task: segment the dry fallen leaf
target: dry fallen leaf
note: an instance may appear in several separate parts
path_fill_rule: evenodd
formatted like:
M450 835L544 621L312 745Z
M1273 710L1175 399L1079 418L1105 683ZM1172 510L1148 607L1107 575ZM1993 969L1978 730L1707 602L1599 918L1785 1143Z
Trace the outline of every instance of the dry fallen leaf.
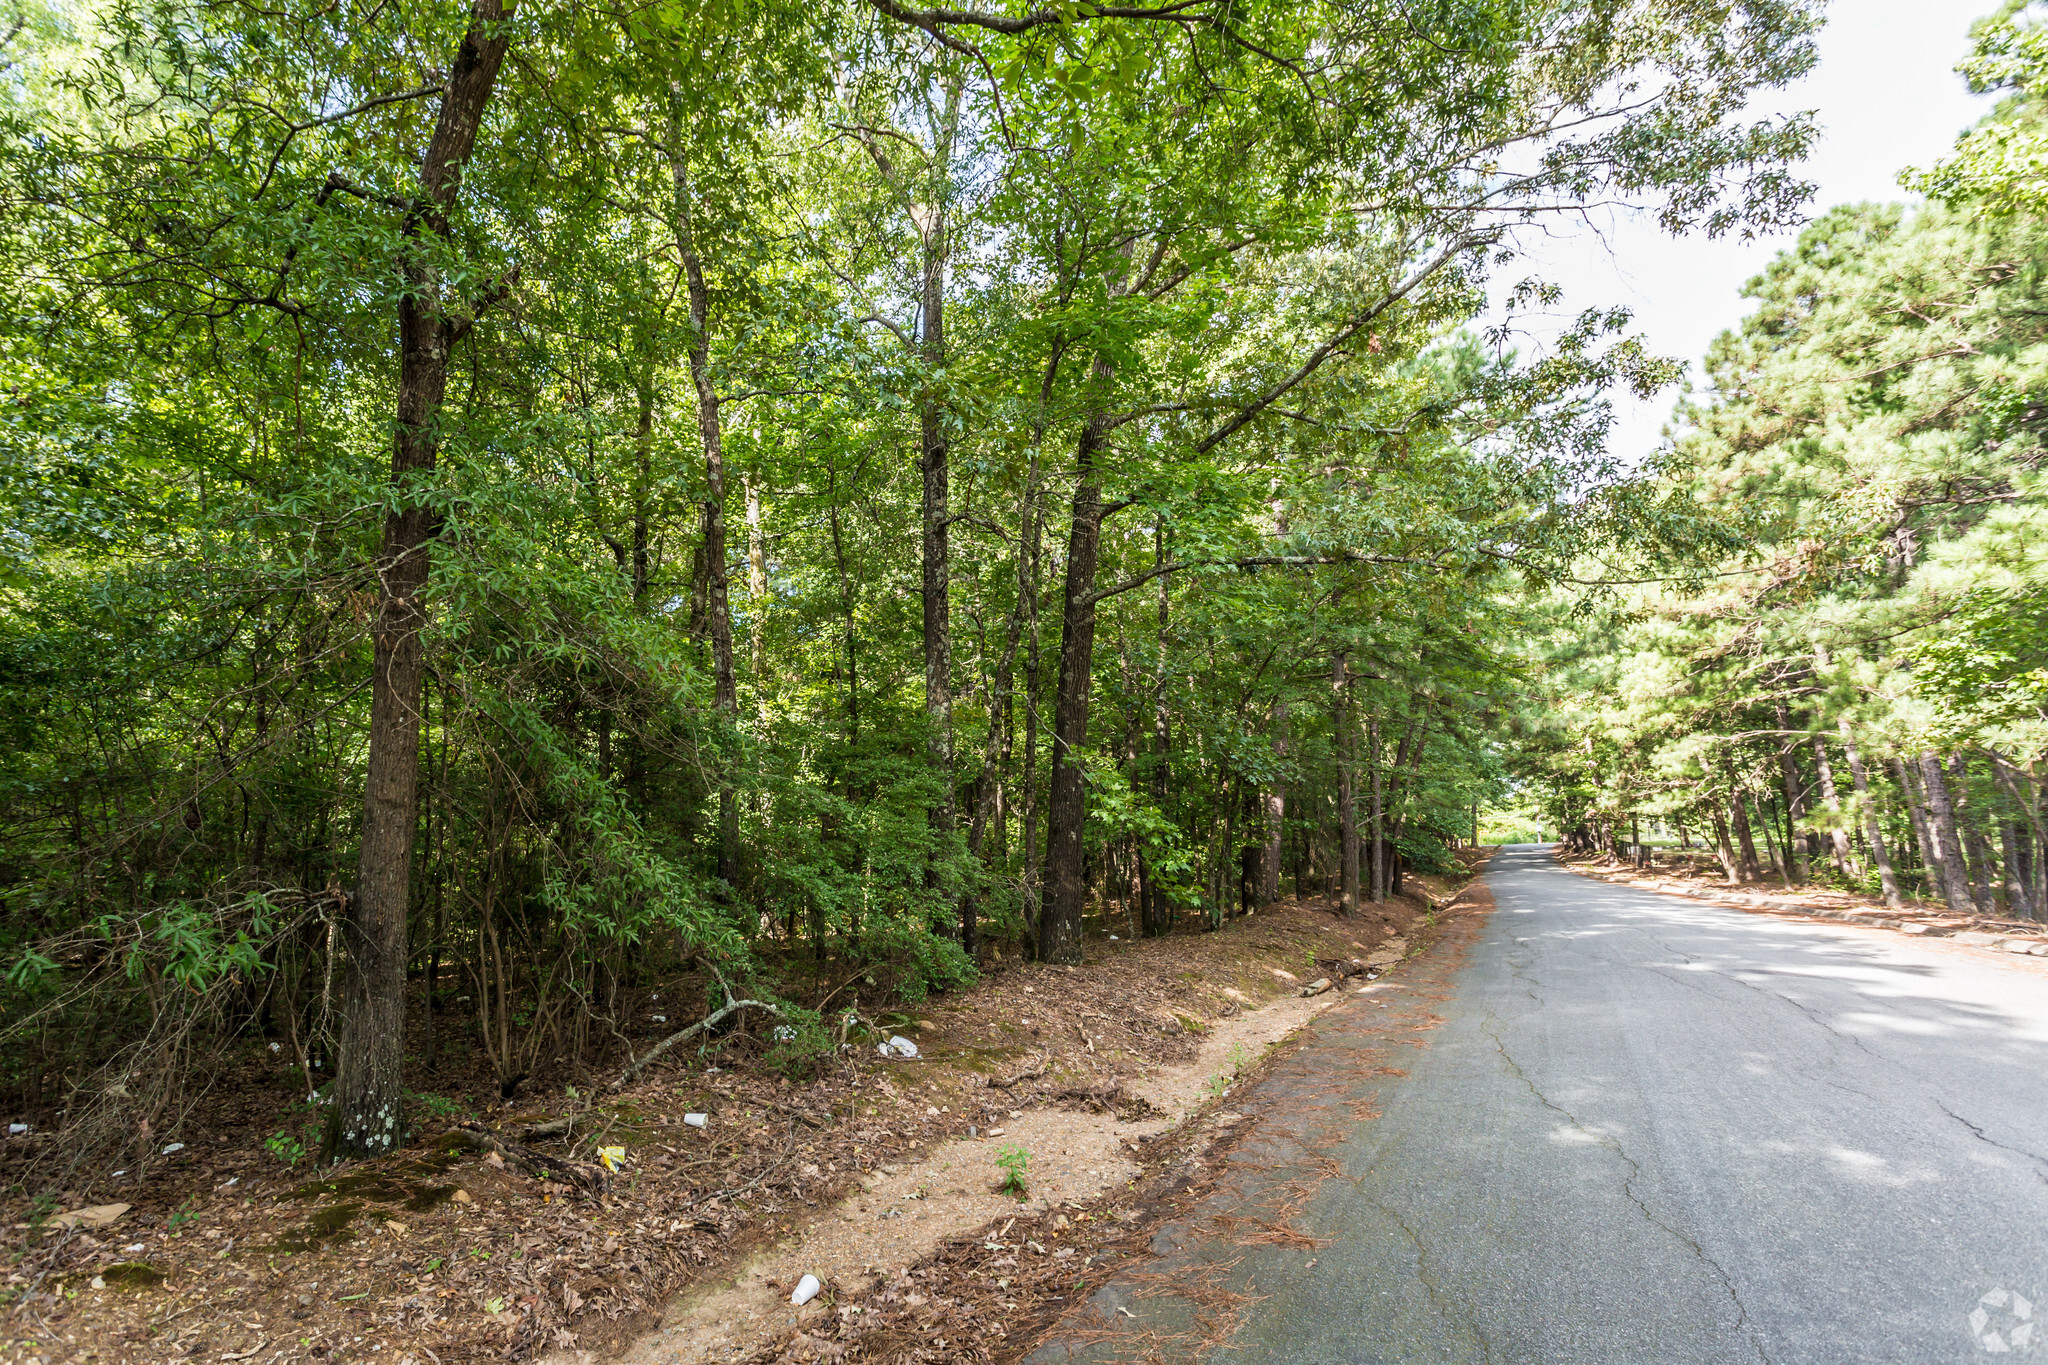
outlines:
M77 1227L105 1228L117 1221L130 1210L131 1205L126 1202L86 1207L58 1215L50 1220L50 1226L66 1228Z

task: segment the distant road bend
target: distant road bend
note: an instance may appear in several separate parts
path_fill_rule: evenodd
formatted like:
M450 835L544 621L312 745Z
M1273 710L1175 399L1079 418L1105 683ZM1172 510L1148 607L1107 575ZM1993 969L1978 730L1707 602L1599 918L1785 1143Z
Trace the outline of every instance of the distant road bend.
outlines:
M1852 1365L2048 1358L2048 971L2041 963L1878 931L1778 920L1608 885L1560 869L1544 847L1504 848L1489 867L1496 912L1466 921L1464 959L1397 972L1390 990L1335 1009L1242 1105L1261 1122L1230 1168L1236 1208L1312 1167L1322 1173L1288 1225L1323 1241L1314 1249L1249 1240L1201 1212L1155 1239L1157 1280L1114 1281L1095 1296L1121 1336L1049 1343L1033 1362L1128 1359L1167 1340L1216 1342L1213 1310L1157 1292L1159 1283L1199 1282L1243 1296L1215 1358L1233 1363L1493 1362L1497 1365Z

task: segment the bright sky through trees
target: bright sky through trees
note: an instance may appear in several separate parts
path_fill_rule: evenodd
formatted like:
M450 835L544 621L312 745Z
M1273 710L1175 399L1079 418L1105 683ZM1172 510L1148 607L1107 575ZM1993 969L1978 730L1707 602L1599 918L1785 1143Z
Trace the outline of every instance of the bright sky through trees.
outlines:
M1823 135L1801 172L1819 187L1811 207L1815 214L1841 203L1909 199L1896 182L1900 166L1927 164L1948 151L1958 133L1981 117L1993 101L1972 95L1953 68L1969 50L1969 27L1989 6L1975 0L1835 0L1820 38L1817 70L1784 91L1760 93L1753 109L1758 115L1816 110ZM1620 212L1595 216L1584 226L1552 225L1548 240L1529 238L1527 265L1501 272L1503 289L1528 273L1540 273L1566 290L1554 324L1560 326L1587 306L1628 306L1654 351L1687 361L1689 380L1700 383L1702 357L1713 338L1749 311L1738 290L1791 243L1793 233L1710 241L1695 233L1674 240L1648 215ZM1668 389L1646 403L1616 392L1613 450L1628 459L1656 446L1678 395Z

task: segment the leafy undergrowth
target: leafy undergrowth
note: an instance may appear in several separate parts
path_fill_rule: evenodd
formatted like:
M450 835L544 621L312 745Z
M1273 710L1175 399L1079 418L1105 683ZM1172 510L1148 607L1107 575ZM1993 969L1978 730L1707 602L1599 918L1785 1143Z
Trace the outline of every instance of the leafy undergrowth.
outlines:
M547 1119L575 1117L568 1135L533 1140L536 1150L588 1160L602 1147L624 1148L623 1169L599 1201L432 1136L466 1113L417 1115L425 1139L389 1159L315 1172L264 1149L266 1122L223 1101L216 1130L195 1114L187 1147L137 1185L96 1196L134 1206L110 1227L59 1229L47 1214L86 1201L76 1190L9 1209L6 1344L17 1358L56 1361L196 1360L441 1362L524 1359L553 1348L615 1349L654 1325L672 1295L821 1215L867 1171L901 1162L1018 1106L1124 1107L1123 1082L1158 1064L1192 1061L1210 1021L1295 990L1321 957L1350 955L1410 929L1425 906L1407 897L1346 922L1321 903L1286 902L1212 932L1091 946L1083 968L997 962L971 991L929 1000L921 1017L897 1020L924 1053L919 1062L887 1062L862 1045L810 1084L798 1085L767 1068L760 1040L733 1034L618 1089L567 1086L481 1115L509 1140Z

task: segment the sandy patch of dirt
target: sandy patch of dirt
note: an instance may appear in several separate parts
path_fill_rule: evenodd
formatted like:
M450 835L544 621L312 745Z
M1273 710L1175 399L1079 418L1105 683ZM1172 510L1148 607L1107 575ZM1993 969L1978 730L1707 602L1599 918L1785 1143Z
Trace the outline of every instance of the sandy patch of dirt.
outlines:
M1220 1097L1272 1047L1349 994L1341 985L1313 997L1286 996L1214 1022L1190 1062L1152 1067L1123 1090L1153 1116L1120 1118L1115 1112L1015 1111L978 1137L950 1140L922 1161L885 1167L805 1234L755 1254L729 1279L706 1283L676 1303L657 1330L622 1357L631 1365L702 1365L749 1353L780 1333L826 1320L838 1295L868 1293L889 1273L925 1258L948 1237L1049 1212L1066 1203L1094 1200L1115 1187L1130 1185L1141 1172L1138 1147L1175 1127L1209 1100ZM998 1193L1003 1176L994 1156L1013 1146L1029 1152L1028 1198ZM803 1274L815 1275L829 1291L799 1309L788 1299ZM1394 936L1367 957L1378 966L1400 961L1407 940Z
M743 1332L725 1331L711 1351L688 1334L708 1327L711 1314L685 1322L679 1313L668 1326L683 1329L640 1345L632 1359L651 1365L683 1360L746 1365L972 1365L1016 1361L1090 1302L1104 1280L1141 1272L1163 1230L1201 1205L1232 1165L1232 1150L1277 1119L1263 1080L1280 1068L1321 1063L1297 1060L1301 1041L1365 1011L1374 1029L1395 1031L1376 1045L1387 1064L1365 1067L1372 1076L1399 1076L1400 1053L1425 1037L1462 943L1490 904L1478 883L1453 900L1450 883L1432 882L1426 889L1441 910L1417 917L1401 941L1379 942L1369 956L1405 963L1385 979L1361 986L1356 976L1320 998L1280 1000L1208 1035L1196 1060L1151 1078L1155 1095L1185 1110L1176 1124L1169 1113L1121 1125L1120 1168L1052 1194L1041 1189L1023 1206L1006 1202L1002 1216L937 1239L925 1256L893 1268L875 1264L799 1311L781 1297L761 1304ZM1296 1239L1283 1220L1239 1231L1257 1238ZM1344 1122L1367 1121L1373 1113L1345 1107ZM1147 1359L1189 1359L1192 1352L1172 1349ZM1449 930L1452 952L1431 951ZM1069 1142L1067 1156L1077 1160L1086 1149Z

